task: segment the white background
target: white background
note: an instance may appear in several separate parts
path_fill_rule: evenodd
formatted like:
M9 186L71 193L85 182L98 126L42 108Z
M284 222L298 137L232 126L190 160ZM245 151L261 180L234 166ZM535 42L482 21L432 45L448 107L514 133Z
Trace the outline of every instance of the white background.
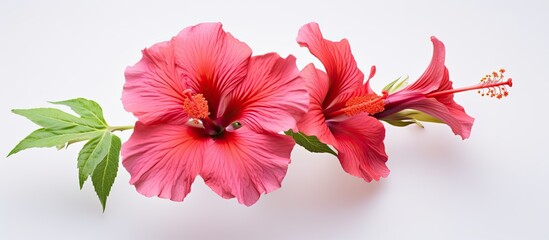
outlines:
M264 196L253 207L245 207L232 200L224 200L211 191L199 177L183 203L141 196L129 183L129 174L121 167L104 214L89 181L81 192L78 188L76 158L80 145L58 152L53 149L31 149L0 160L0 239L549 239L549 159L547 155L547 109L549 38L548 21L549 3L545 1L459 1L450 4L445 1L373 1L365 3L338 0L326 2L271 1L264 3L249 1L236 3L193 1L143 3L136 1L99 2L67 1L2 1L0 5L0 94L1 134L0 155L4 156L24 137L37 127L32 122L9 112L13 108L49 107L47 102L85 96L102 104L108 122L112 125L131 125L136 118L123 110L120 100L124 68L140 60L140 50L157 42L168 40L184 28L204 21L221 21L226 30L249 45L258 54L276 51L282 55L295 54L300 68L315 59L295 42L298 30L305 22L318 21L327 39L348 38L359 66L366 74L373 63L379 71L372 84L378 90L392 79L408 73L413 81L424 71L433 52L429 36L435 35L446 44L448 67L455 87L475 84L485 74L504 66L515 84L508 98L501 100L482 98L473 92L458 94L455 99L476 119L470 139L463 141L446 126L429 124L424 130L414 126L403 128L387 126L386 147L389 157L390 177L379 182L367 183L343 172L336 158L327 154L311 154L296 146L293 153L293 160L281 189ZM129 137L129 132L121 135L123 141Z

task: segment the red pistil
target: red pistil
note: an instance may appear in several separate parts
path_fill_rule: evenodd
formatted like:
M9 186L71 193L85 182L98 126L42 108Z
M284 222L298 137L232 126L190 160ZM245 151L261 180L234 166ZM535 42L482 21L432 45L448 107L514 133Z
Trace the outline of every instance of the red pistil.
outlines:
M506 85L512 88L512 79L510 78L503 82L505 69L500 69L499 72L494 72L491 74L487 75L481 79L479 84L472 86L452 89L435 92L426 95L426 97L435 97L461 92L473 90L478 90L478 93L482 96L496 97L496 98L500 99L509 95Z

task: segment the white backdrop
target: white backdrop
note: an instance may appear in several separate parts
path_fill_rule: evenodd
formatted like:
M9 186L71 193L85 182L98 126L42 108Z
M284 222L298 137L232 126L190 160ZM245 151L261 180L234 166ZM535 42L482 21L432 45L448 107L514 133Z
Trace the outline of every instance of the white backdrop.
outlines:
M447 45L447 67L456 86L473 85L485 74L504 66L515 82L509 98L501 100L481 98L475 92L459 94L456 98L476 120L470 139L464 141L453 135L447 126L428 124L426 129L387 127L386 147L389 157L390 176L380 182L368 183L344 173L335 157L327 154L311 154L298 147L292 152L293 160L281 189L263 197L250 208L218 197L198 178L186 200L181 203L141 196L129 183L129 174L121 167L104 214L91 184L87 182L82 191L78 189L76 158L80 145L58 152L53 149L32 149L0 160L0 239L549 239L549 159L544 155L548 144L546 121L548 81L545 71L549 62L548 1L457 1L451 4L444 1L332 1L326 2L270 1L266 3L243 1L238 3L193 1L143 3L139 1L89 1L37 1L1 0L0 5L0 92L1 136L0 153L4 157L16 143L37 127L30 122L10 112L12 108L47 107L47 101L84 97L96 100L103 106L107 121L113 125L131 124L136 118L123 110L120 100L124 68L140 60L140 50L157 42L168 40L184 28L204 21L221 21L225 29L250 46L256 55L277 50L282 55L295 54L300 68L315 59L295 42L299 27L311 21L318 21L326 37L332 40L348 38L360 68L366 73L374 63L379 71L372 85L378 90L390 80L407 73L414 80L424 71L433 52L429 37L435 35ZM121 139L126 140L130 133L124 133Z

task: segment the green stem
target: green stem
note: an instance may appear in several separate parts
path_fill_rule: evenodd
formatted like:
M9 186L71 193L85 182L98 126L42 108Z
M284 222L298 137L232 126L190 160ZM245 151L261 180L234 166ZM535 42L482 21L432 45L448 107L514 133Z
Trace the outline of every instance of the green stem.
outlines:
M126 126L109 126L108 129L110 132L119 131L123 131L132 129L135 127L132 125L128 125Z

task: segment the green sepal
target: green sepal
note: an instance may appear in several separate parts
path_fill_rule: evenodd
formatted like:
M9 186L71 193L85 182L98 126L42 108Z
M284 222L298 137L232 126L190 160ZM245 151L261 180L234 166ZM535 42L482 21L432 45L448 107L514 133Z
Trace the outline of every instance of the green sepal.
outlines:
M95 168L92 175L92 181L94 188L101 203L105 212L107 196L108 197L117 174L119 163L119 157L121 146L121 140L116 135L112 135L112 138L108 152L103 159Z
M412 110L406 109L386 117L380 119L392 125L400 127L406 126L411 124L415 124L420 127L425 128L421 122L444 123L444 122L439 119L428 114L417 110Z
M329 153L337 157L337 153L333 150L326 144L321 142L316 136L310 136L306 135L301 132L294 132L294 131L290 129L290 130L283 132L287 135L292 137L297 144L303 147L307 150L311 152L320 153Z
M394 80L381 89L384 91L386 91L390 94L393 93L402 89L408 85L408 82L409 76L402 76Z

